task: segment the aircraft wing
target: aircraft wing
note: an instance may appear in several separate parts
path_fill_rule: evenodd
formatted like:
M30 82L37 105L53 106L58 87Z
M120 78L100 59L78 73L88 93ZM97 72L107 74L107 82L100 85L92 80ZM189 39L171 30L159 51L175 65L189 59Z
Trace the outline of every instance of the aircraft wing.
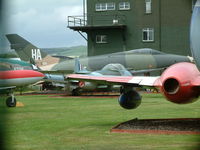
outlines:
M16 86L12 86L8 87L0 87L0 90L4 90L16 88Z
M46 73L51 74L71 74L73 72L71 71L63 71L65 70L59 71L61 70L58 71L54 70L56 71L52 70L40 70L38 71L44 74Z
M103 84L112 84L121 85L128 84L138 86L158 86L158 84L159 76L155 77L137 76L93 76L87 75L73 74L69 74L71 75L67 75L66 78L68 80L77 80L82 81L95 82Z

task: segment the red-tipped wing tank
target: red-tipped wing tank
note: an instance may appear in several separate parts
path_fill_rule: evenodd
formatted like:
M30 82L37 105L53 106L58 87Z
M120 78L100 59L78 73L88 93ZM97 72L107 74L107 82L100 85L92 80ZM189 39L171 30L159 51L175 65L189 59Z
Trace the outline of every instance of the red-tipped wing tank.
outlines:
M160 82L160 87L162 92L167 99L172 102L181 104L193 102L194 101L199 97L200 93L200 88L197 86L195 85L200 85L200 73L197 68L195 64L189 63L180 63L173 65L166 70L165 71L162 75L157 82Z

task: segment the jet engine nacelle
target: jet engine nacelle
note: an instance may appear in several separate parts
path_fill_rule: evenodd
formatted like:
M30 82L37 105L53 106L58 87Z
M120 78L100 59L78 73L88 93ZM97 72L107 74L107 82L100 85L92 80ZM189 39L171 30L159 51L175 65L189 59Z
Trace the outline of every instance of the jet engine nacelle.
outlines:
M122 92L122 93L119 98L118 101L121 107L125 108L126 109L134 109L138 107L141 103L141 99L142 99L139 93L132 89L133 90L130 90L126 92ZM125 86L124 88L126 88Z
M173 65L164 71L164 72L161 76L158 82L161 82L159 83L161 86L161 91L163 94L167 99L168 100L174 103L181 104L191 103L197 99L200 93L200 91L198 87L193 85L198 81L196 80L200 80L200 73L195 65L195 64L185 62L183 63L178 63L174 65Z
M44 81L53 82L64 83L65 81L64 77L61 73L60 75L58 74L45 74L45 76Z

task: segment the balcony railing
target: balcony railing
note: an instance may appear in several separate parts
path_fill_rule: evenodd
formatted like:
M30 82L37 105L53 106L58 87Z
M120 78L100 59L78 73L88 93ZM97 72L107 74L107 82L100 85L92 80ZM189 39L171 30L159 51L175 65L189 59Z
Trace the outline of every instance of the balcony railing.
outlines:
M68 27L77 26L86 26L87 25L87 21L84 16L68 16Z
M126 25L126 19L124 15L88 15L84 16L68 16L68 27L76 27L93 26L105 26L122 25Z

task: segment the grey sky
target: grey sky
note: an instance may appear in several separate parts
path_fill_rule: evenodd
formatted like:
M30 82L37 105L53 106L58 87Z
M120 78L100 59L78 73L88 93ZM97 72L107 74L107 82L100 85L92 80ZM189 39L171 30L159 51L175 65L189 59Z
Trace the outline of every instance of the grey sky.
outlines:
M86 41L77 33L67 28L67 16L74 15L82 15L82 6L83 0L6 0L7 3L6 12L4 15L7 19L7 29L6 33L16 33L24 37L36 45L40 47L60 47L69 46L82 45L86 45Z

